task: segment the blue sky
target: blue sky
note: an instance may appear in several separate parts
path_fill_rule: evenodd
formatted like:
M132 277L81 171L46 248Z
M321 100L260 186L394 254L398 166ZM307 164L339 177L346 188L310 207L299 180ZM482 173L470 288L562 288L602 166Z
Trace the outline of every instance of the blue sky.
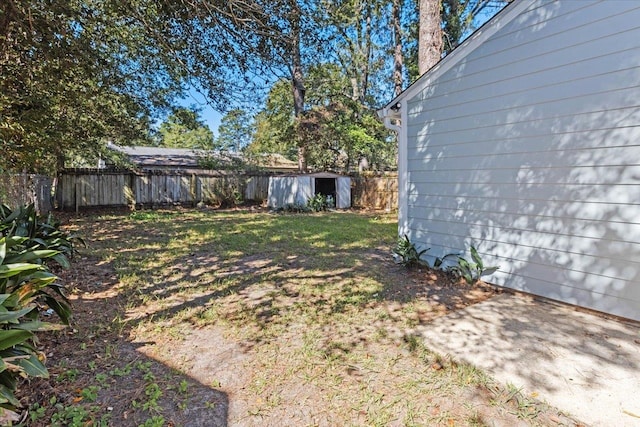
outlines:
M209 127L214 133L217 138L218 134L218 129L222 115L222 114L215 110L209 105L208 105L204 96L194 89L190 91L188 96L179 103L185 107L190 107L194 106L200 110L200 117Z
M202 118L209 127L214 133L217 138L218 134L218 128L222 115L207 105L206 108L202 110L201 115Z

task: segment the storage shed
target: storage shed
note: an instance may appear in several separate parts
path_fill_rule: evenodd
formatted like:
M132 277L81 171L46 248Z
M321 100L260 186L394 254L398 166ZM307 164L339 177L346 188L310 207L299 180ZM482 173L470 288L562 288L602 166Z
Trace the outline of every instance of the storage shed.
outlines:
M311 198L317 194L333 197L337 208L342 209L348 209L351 205L351 181L350 177L332 173L321 172L323 173L271 176L269 180L268 203L269 208L281 208L287 205L306 205Z
M499 271L487 278L489 282L640 321L640 1L615 1L518 0L513 2L379 112L388 127L399 131L399 230L433 257L468 249L473 243L487 264L500 266Z

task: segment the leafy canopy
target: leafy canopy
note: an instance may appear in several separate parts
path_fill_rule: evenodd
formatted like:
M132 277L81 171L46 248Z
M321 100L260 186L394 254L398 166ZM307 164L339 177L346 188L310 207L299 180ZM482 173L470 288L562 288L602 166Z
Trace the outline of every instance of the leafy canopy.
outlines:
M218 129L219 134L216 140L216 149L224 151L229 151L238 153L245 149L250 143L254 133L253 119L247 111L237 108L230 111L222 117L220 125Z
M177 148L209 149L213 148L214 138L213 133L209 128L199 117L199 113L193 109L181 108L177 108L160 126L158 131L157 138L158 145L165 147Z

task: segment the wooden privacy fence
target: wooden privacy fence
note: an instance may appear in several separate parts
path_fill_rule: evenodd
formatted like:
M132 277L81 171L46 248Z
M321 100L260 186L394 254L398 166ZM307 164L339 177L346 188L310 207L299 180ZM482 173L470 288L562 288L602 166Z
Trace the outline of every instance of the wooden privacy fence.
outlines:
M47 176L22 173L24 174L4 174L0 175L0 202L4 203L13 208L26 204L34 203L37 212L41 213L45 213L52 210L52 191L53 179Z
M141 172L121 171L88 170L68 170L61 174L57 190L58 208L65 210L109 206L157 206L173 204L196 204L200 202L208 204L229 204L242 200L261 201L267 198L268 175L227 174L203 171L196 173L186 173L178 171L147 171Z
M397 209L398 205L398 180L397 173L388 173L381 175L356 175L352 176L352 206L356 207L374 209L383 209L389 211Z
M185 172L164 170L135 172L131 171L108 171L97 169L67 170L60 175L56 191L59 210L78 210L84 208L116 206L157 206L177 204L194 205L200 202L215 205L229 205L243 200L261 202L268 198L269 174L222 173L209 171ZM393 210L397 209L397 174L386 174L373 176L356 175L352 176L352 207L363 208Z

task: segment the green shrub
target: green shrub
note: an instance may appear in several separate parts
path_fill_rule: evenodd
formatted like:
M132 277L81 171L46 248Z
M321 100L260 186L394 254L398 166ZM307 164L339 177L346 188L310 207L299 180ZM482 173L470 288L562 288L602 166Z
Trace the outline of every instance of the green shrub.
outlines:
M483 261L475 248L472 244L470 250L472 261L470 261L461 256L458 256L456 265L449 267L448 270L458 277L462 278L469 284L475 284L482 276L490 274L494 272L499 268L498 266L488 267L484 266Z
M24 245L29 248L55 250L60 252L63 255L52 258L63 266L68 266L68 258L73 256L75 252L75 244L85 245L85 243L79 236L72 234L68 234L60 230L60 225L50 213L44 220L37 215L34 204L30 204L11 210L7 205L0 205L0 236L10 236L23 237L27 239Z
M308 200L307 205L312 211L317 212L321 211L326 210L326 197L321 194L317 194Z
M403 237L399 237L396 247L393 251L396 257L397 262L406 267L411 267L421 265L438 270L446 271L453 274L457 277L463 278L467 283L472 284L476 283L482 276L491 274L499 268L498 266L486 267L476 248L472 245L470 250L472 261L468 260L459 254L451 253L447 254L442 257L436 257L432 266L426 261L421 259L422 255L427 252L430 248L418 251L414 243L410 241L407 235ZM451 257L456 257L455 265L445 266L445 261Z
M322 194L315 194L307 203L307 205L312 211L317 212L324 211L330 209L335 209L335 202L334 197L330 195L326 196Z
M405 233L404 237L399 237L397 243L396 248L392 251L397 257L397 262L405 267L412 267L420 265L428 266L427 262L421 259L422 255L427 252L430 248L425 249L418 251L414 243L411 242Z
M16 414L15 409L20 406L14 394L20 378L37 377L47 377L48 373L43 363L45 357L37 348L34 332L55 328L56 326L38 320L40 311L51 309L56 313L64 324L69 324L71 311L68 301L63 293L63 287L57 281L57 277L49 269L51 265L56 264L64 268L69 267L69 259L74 253L74 241L82 241L61 231L51 216L45 220L38 218L33 205L23 206L13 211L5 205L0 205L0 425L10 424Z

